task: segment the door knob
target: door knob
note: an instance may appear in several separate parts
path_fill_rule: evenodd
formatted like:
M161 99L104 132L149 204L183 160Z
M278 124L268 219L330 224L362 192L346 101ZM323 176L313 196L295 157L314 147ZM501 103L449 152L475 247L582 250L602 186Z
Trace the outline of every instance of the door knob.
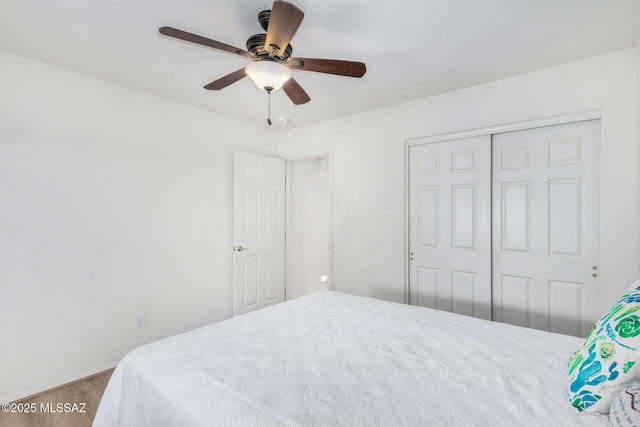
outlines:
M241 245L237 245L239 246L234 246L234 251L241 252L248 249L250 248L246 248Z

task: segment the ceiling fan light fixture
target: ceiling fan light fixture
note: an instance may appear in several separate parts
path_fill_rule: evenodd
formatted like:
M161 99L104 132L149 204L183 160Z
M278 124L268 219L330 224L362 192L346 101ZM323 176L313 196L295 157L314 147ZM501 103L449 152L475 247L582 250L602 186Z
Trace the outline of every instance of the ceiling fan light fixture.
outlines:
M245 74L255 83L258 88L267 92L278 91L292 76L292 72L289 68L274 61L265 60L255 61L245 67Z

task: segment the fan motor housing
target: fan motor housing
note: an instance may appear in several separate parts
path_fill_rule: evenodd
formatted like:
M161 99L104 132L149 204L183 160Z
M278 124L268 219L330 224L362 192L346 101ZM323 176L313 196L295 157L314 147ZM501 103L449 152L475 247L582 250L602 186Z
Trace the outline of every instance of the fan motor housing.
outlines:
M247 50L253 54L257 57L266 57L270 56L270 52L265 48L266 39L267 35L265 32L260 34L256 34L252 36L247 39L246 46ZM285 61L291 56L292 52L292 47L289 43L284 50L283 54L275 57L277 59L281 61Z
M269 19L270 19L271 10L262 10L258 15L258 20L260 24L264 31L267 31Z

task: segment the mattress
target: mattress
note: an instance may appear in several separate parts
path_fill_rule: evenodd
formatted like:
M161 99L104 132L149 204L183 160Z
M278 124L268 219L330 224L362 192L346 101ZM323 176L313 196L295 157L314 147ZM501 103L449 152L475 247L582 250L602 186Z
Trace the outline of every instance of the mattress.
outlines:
M126 355L117 366L103 396L94 423L95 427L154 426L429 426L604 426L609 424L607 416L578 414L568 403L567 361L572 352L581 347L582 339L423 308L334 292L319 292L162 340L139 348Z

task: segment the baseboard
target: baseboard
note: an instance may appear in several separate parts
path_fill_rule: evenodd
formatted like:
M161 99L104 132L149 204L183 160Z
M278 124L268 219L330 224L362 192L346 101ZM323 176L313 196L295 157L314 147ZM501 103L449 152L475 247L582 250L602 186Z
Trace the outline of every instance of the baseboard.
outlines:
M51 392L78 382L103 374L115 368L116 363L112 363L71 376L65 377L54 383L46 383L36 387L22 391L18 393L0 398L0 403L14 403L21 402L32 399L40 395Z

